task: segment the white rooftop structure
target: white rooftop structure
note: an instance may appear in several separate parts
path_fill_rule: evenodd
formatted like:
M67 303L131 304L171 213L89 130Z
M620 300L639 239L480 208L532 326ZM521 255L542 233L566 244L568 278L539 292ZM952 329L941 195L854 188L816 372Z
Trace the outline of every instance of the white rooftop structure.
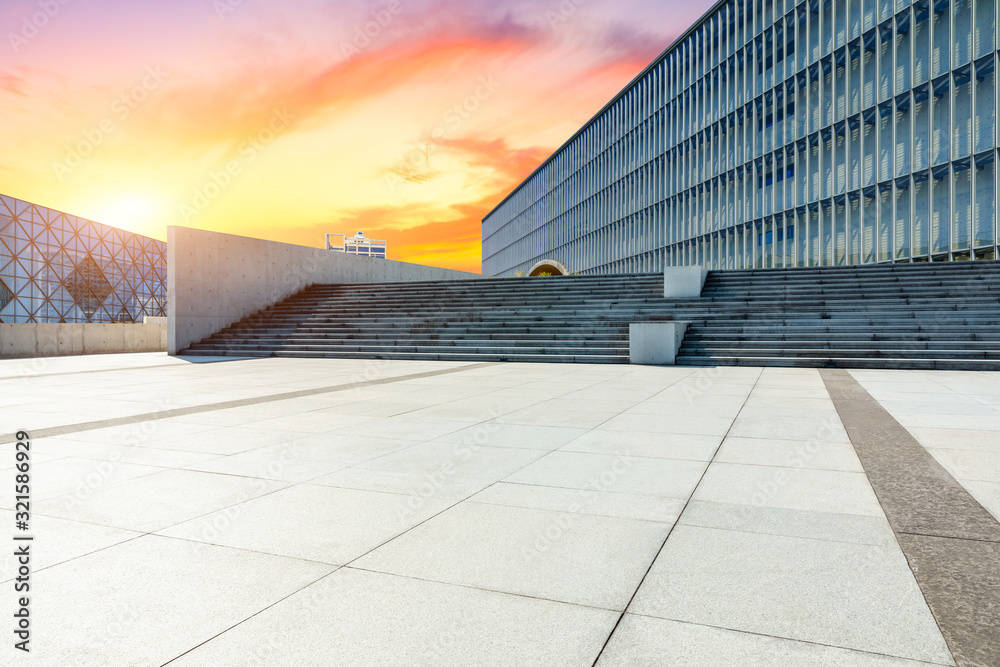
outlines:
M350 238L343 234L332 233L326 234L326 249L366 256L385 258L387 251L387 242L383 240L375 240L365 237L364 233L360 231Z

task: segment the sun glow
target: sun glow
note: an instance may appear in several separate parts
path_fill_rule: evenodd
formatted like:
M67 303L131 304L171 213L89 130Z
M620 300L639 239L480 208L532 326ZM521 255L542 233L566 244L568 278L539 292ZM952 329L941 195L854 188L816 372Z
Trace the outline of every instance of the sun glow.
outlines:
M137 233L157 237L164 237L162 231L165 224L174 224L168 220L172 212L172 202L164 197L146 193L129 193L97 202L85 216L102 223Z

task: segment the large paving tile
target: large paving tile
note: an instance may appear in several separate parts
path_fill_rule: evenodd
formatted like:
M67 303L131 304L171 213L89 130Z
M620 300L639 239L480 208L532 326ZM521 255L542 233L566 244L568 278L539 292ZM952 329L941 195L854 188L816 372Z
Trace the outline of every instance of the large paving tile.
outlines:
M623 412L632 408L638 403L638 399L626 397L622 392L612 390L605 391L594 391L585 395L566 396L538 403L537 407L542 410L563 411L582 411L600 413L616 413Z
M63 520L42 515L33 514L30 521L30 530L23 534L35 537L35 545L31 565L33 572L141 536L140 533L75 521ZM8 581L16 575L17 569L15 559L5 556L0 561L0 582ZM15 512L7 510L0 510L0 521L6 526L14 526Z
M243 427L233 426L212 427L208 430L188 435L173 435L163 438L138 438L129 443L137 446L193 453L221 455L230 455L266 446L284 442L296 437L307 435L299 431L267 429L250 426Z
M466 501L429 520L356 561L354 565L359 568L609 609L623 610L670 529L668 524L524 508L483 504Z
M882 510L864 472L851 472L719 463L712 463L693 497L697 500L799 510L874 516L882 516Z
M685 403L667 403L660 401L648 400L627 410L624 414L631 415L648 415L675 418L681 417L715 419L719 418L732 420L739 413L742 401L734 401L727 405L693 405Z
M830 442L851 443L845 430L837 415L824 419L791 418L787 417L761 418L745 418L741 416L736 419L728 435L732 437L796 440L823 443Z
M800 408L824 410L835 409L832 401L829 397L821 398L800 398L767 396L754 393L746 400L746 408Z
M191 414L176 418L178 422L221 427L240 426L300 413L309 411L309 407L294 400L281 400Z
M547 410L536 405L503 415L504 422L511 424L533 425L574 428L594 428L614 417L618 413L608 410L599 412L578 410Z
M928 452L950 473L957 479L1000 483L1000 451L993 452L969 450L926 448Z
M706 626L667 620L627 613L619 624L598 661L597 667L659 667L665 665L675 666L706 667L808 665L812 667L918 667L927 663L821 645L816 643L797 641Z
M895 417L906 429L919 428L939 428L969 431L995 431L1000 430L1000 413L996 416L976 416L929 414L899 414Z
M477 492L544 455L544 451L518 448L484 447L456 443L430 442L417 445L311 480L316 484L420 496L424 498L461 499Z
M32 460L38 462L38 452L44 452L49 455L62 458L69 457L117 462L142 466L165 467L179 467L213 458L219 455L212 453L194 452L160 448L141 444L116 444L77 440L69 437L46 438L31 444L34 450Z
M930 393L909 391L889 390L871 387L863 384L870 395L884 406L891 403L904 404L915 402L932 402L936 405L957 404L968 404L972 397L953 392L941 392L940 388L935 392Z
M68 665L110 665L114 664L161 665L332 571L331 566L212 546L193 551L189 542L156 536L145 536L35 573L33 580L33 664Z
M1000 392L993 391L989 393L972 393L968 394L968 398L970 398L986 405L990 405L996 407L1000 406Z
M938 395L951 392L943 391L940 385L912 375L908 377L901 375L895 377L876 380L872 379L867 379L856 371L849 371L867 391L878 398L883 392L904 394L911 400L922 400L921 395L933 394Z
M469 499L474 502L577 513L669 523L674 522L684 508L685 500L680 498L669 498L651 494L613 493L584 489L575 489L496 482Z
M100 490L120 482L161 472L163 468L107 461L67 457L45 462L31 462L31 500L36 503L64 496L68 504L72 505ZM15 479L19 472L14 468L6 468L0 472L0 479L8 493L0 494L0 508L12 509L15 501L13 491Z
M601 430L636 432L652 432L668 434L683 434L717 436L726 435L733 423L733 418L681 415L669 416L650 414L635 414L629 413L616 416L601 425Z
M518 424L508 424L496 421L488 421L459 430L442 437L439 441L497 447L511 447L551 451L560 447L588 432L588 429Z
M88 496L65 495L35 503L32 508L38 513L67 519L84 521L131 530L151 532L221 509L282 488L284 484L266 480L181 470L169 470L99 488Z
M829 399L829 395L825 387L821 386L808 387L796 386L791 387L773 386L761 386L754 388L751 397L768 398L785 398L798 399L802 398L823 399Z
M723 436L679 434L670 434L651 432L623 431L612 431L601 429L593 429L574 439L560 448L561 450L596 454L603 454L702 461L710 461L721 443Z
M534 405L537 401L532 396L526 396L523 391L520 395L508 395L500 396L495 393L488 393L466 397L443 404L433 406L441 410L441 416L454 419L460 416L463 420L467 418L473 418L477 421L496 420L509 413ZM436 417L432 412L435 408L427 408L418 412L412 413L412 418L426 419Z
M890 414L903 416L913 414L957 416L969 416L996 417L1000 415L996 408L967 399L961 402L944 400L938 395L928 395L920 397L925 400L880 400L879 402Z
M383 399L376 399L352 403L341 406L335 410L345 414L358 414L374 417L390 417L400 415L419 420L438 419L465 421L479 421L490 418L485 415L479 420L472 410L460 406L456 407L450 403L438 404L430 400L423 400L422 395L420 400L410 400L406 401L398 400L387 401Z
M764 368L755 385L756 389L777 388L822 388L824 383L817 369L790 369L801 371L808 371L808 376L800 373L785 373L776 368Z
M295 438L283 443L259 448L229 456L216 458L188 466L188 469L293 482L305 481L412 446L413 442L400 439L343 436L334 433Z
M707 464L700 461L632 457L557 451L549 454L504 479L504 481L515 483L621 493L651 494L685 499L690 496L702 475Z
M374 417L370 416L351 414L342 414L333 408L286 415L258 421L256 425L266 429L281 431L285 430L298 432L315 433L322 433L344 428L361 425L374 421Z
M959 430L935 428L909 428L907 429L919 443L928 448L956 449L977 451L1000 452L1000 430L992 431Z
M896 538L886 517L800 510L730 503L690 500L679 523L704 527L749 532L890 547L896 545Z
M395 438L420 442L432 440L461 429L466 425L460 422L428 419L421 420L409 418L405 415L398 417L371 419L359 424L338 429L334 433L340 435L386 438Z
M214 639L171 664L193 666L235 664L290 665L393 665L436 666L496 665L571 666L592 664L618 618L616 612L347 568L343 568Z
M66 436L77 440L113 444L129 445L138 444L149 444L160 440L189 438L193 439L199 434L212 430L217 427L205 425L185 423L175 419L153 419L147 421L112 427L75 432ZM93 417L79 420L82 422L91 421Z
M723 463L732 463L780 467L803 468L864 472L863 468L852 445L847 443L784 440L732 437L727 437L714 460Z
M831 405L824 407L809 407L791 406L769 407L746 406L741 409L739 414L740 420L807 420L811 422L821 423L829 421L838 421L838 413L835 407Z
M889 548L679 525L675 528L628 610L634 613L912 659L950 664L950 653L898 546Z
M679 389L672 388L649 397L642 404L651 408L658 405L667 406L671 408L683 406L694 407L714 407L728 411L738 411L747 399L747 391L742 391L738 394L724 393L709 393L691 388Z
M334 564L345 564L448 507L448 503L438 500L384 493L301 484L162 530L159 534L255 551Z
M17 449L17 442L11 442L0 445L0 474L13 470L20 462L15 458ZM47 453L41 453L34 442L32 442L32 450L30 453L30 462L32 465L60 460L68 457L69 455L55 452Z

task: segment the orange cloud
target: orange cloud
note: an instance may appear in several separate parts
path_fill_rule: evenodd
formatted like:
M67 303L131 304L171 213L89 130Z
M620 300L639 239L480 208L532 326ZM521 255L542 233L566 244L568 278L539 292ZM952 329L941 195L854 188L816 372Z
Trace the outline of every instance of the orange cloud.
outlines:
M454 72L458 64L468 65L471 60L487 63L506 54L519 53L532 46L530 42L519 42L507 34L497 41L474 40L462 35L437 34L419 42L399 42L381 49L363 52L340 62L319 66L313 61L287 63L269 68L255 64L222 81L192 81L167 87L151 112L150 121L163 134L183 137L185 146L190 149L198 146L228 144L231 151L241 142L267 126L277 110L286 110L293 119L287 132L321 123L326 113L382 96L409 84L422 81L429 86L445 73Z
M533 146L521 149L511 148L506 139L483 139L476 137L462 137L453 139L441 139L436 143L444 148L466 156L471 166L487 167L495 171L498 179L503 182L519 182L529 174L550 154L551 149Z
M28 96L27 90L28 86L27 81L21 77L6 71L0 71L0 89L8 93L24 97Z

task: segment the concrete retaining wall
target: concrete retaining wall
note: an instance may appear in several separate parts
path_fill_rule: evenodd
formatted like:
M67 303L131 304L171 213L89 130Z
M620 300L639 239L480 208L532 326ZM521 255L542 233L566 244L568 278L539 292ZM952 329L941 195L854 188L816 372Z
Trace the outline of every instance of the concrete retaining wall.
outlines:
M37 357L90 354L165 351L167 347L167 324L120 324L116 323L74 324L60 324L41 323L37 324L0 324L0 358Z
M245 317L285 298L312 284L398 282L481 278L482 275L389 260L349 255L344 253L176 226L168 227L168 351L171 355Z

